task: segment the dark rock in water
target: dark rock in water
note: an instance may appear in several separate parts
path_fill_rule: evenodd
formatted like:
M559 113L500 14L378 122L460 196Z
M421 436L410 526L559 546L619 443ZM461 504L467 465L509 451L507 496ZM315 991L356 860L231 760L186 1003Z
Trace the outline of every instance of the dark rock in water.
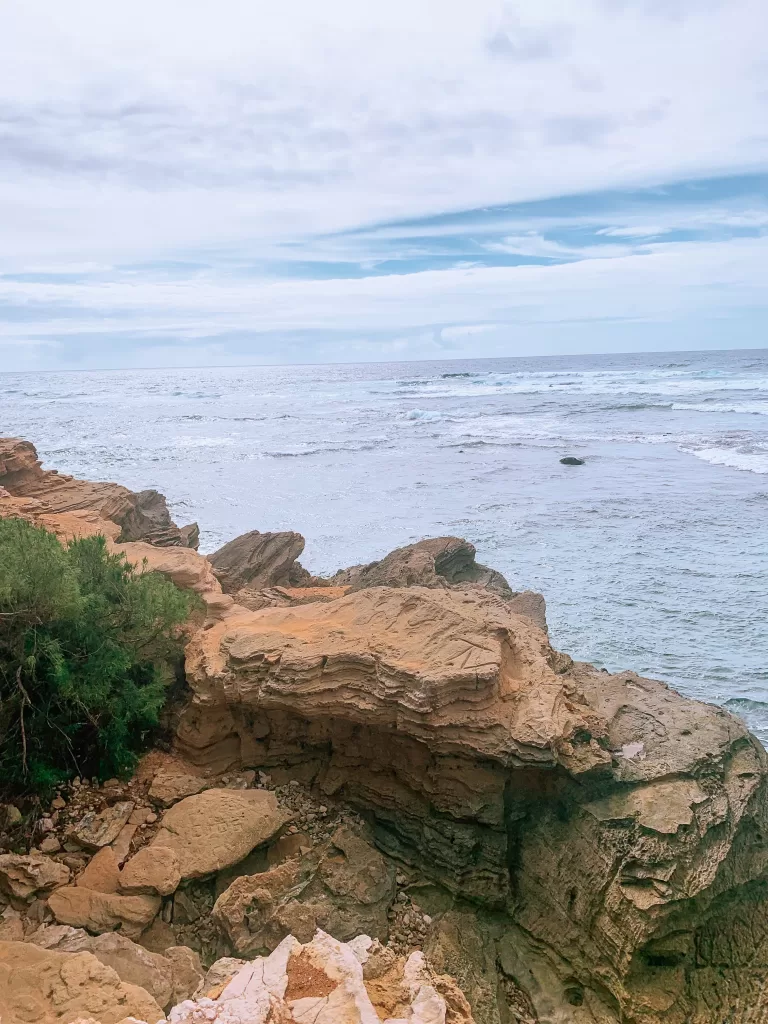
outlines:
M573 456L570 456L559 459L560 463L564 465L575 466L580 466L585 464L585 460Z

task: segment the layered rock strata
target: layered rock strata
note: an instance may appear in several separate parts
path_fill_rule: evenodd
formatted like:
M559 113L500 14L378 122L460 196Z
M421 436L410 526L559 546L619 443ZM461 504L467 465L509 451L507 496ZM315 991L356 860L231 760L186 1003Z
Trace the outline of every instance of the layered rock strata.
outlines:
M160 546L197 547L199 533L196 523L180 528L173 523L164 497L156 491L150 490L135 493L118 484L85 481L51 470L43 470L35 448L30 442L15 438L0 438L0 486L13 498L29 499L44 503L41 513L56 516L91 513L120 527L116 538L126 542L144 541Z
M376 842L384 853L432 878L436 914L430 942L451 962L450 941L440 932L446 915L471 907L499 987L505 980L522 993L541 1021L662 1024L746 1022L757 997L768 946L746 953L739 907L765 922L768 810L766 754L741 723L722 710L685 699L662 684L627 673L612 676L558 654L534 620L482 585L463 584L444 587L370 587L323 604L249 612L237 608L193 638L187 650L187 674L195 697L181 720L178 746L201 766L230 760L267 771L282 767L312 780L320 794L350 802L370 815Z

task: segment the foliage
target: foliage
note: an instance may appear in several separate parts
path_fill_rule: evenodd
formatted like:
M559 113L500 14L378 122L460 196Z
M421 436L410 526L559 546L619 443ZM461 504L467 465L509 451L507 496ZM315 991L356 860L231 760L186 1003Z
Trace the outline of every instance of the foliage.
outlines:
M53 535L18 519L1 519L0 524L0 787L7 792L45 794L55 785L74 775L106 777L128 773L157 723L164 699L165 685L182 652L177 628L188 617L193 599L157 573L136 571L121 555L109 554L103 537L90 537L62 546Z

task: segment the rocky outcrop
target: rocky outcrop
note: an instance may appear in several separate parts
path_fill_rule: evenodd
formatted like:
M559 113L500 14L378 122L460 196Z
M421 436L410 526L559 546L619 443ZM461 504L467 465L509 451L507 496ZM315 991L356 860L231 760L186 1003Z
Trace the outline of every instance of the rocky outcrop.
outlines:
M484 587L365 587L329 603L234 613L193 637L187 651L187 672L195 696L188 713L207 723L209 743L193 749L180 729L185 748L204 762L221 750L254 768L308 772L319 794L349 802L370 814L376 843L384 853L433 880L433 942L449 913L470 913L482 934L483 963L466 966L467 981L487 1004L479 1021L496 1024L516 1006L551 1024L634 1021L638 1024L717 1024L726 1019L747 1024L768 948L747 954L739 907L748 907L755 920L768 920L768 855L762 838L768 828L768 771L765 752L738 721L722 710L685 699L662 684L627 673L612 676L558 654L534 619ZM266 906L280 887L271 877L255 901ZM301 881L300 860L276 869ZM446 936L436 945L451 962Z
M392 551L382 560L341 570L330 581L335 585L348 585L354 590L380 586L397 587L443 587L468 583L476 583L486 587L503 597L513 597L514 593L504 577L498 572L476 562L476 549L471 543L459 537L440 537L427 539Z
M155 491L144 491L137 494L118 484L85 481L51 470L43 470L34 446L29 442L15 438L0 438L0 485L12 498L31 499L44 506L37 511L43 515L72 517L72 525L77 529L77 518L87 515L116 524L122 541L144 541L161 546L197 546L198 532L196 524L180 528L172 522L164 497Z
M256 529L234 539L208 557L225 593L233 594L245 588L256 591L276 586L299 587L311 579L310 574L298 564L297 560L304 549L305 540L299 533L291 532L261 533Z
M30 943L14 942L0 942L0 1018L9 1024L33 1021L37 1024L67 1024L78 1020L91 1019L102 1024L116 1024L130 1017L152 1024L164 1018L162 1009L145 989L133 984L123 982L115 971L102 963L90 952L68 953L44 949Z

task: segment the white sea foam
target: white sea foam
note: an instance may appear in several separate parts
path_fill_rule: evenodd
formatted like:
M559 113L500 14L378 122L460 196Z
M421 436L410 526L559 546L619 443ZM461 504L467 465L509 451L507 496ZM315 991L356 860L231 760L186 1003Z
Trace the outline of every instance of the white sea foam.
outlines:
M709 413L728 413L762 415L768 416L768 401L764 402L739 402L729 403L723 402L701 403L692 403L676 402L672 404L671 409L679 411L691 411Z
M768 445L761 445L755 444L736 447L720 446L715 445L703 447L696 447L688 445L681 445L679 449L715 465L719 465L760 474L768 474Z

